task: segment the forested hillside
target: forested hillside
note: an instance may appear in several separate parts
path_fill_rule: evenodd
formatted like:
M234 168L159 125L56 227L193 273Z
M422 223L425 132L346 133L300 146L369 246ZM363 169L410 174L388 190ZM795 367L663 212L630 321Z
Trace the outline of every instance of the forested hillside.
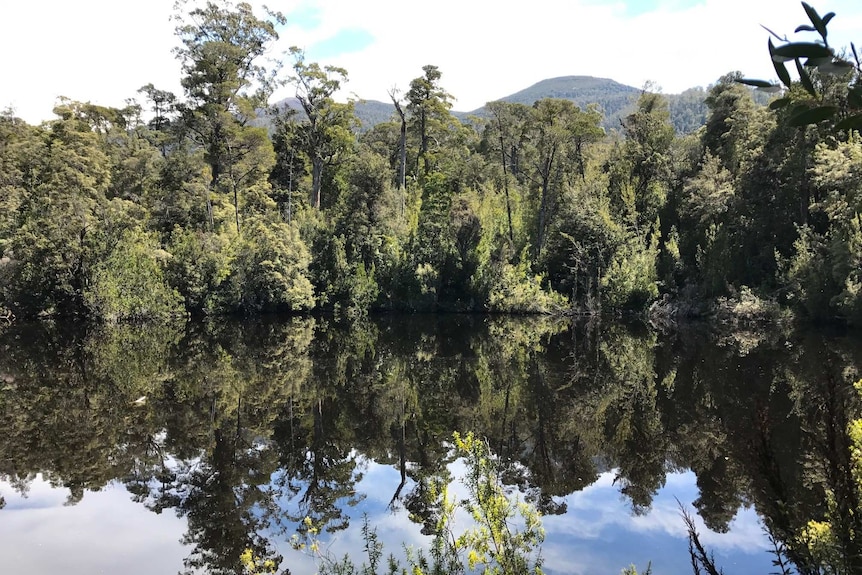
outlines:
M602 113L601 125L608 132L619 132L622 128L622 120L635 110L636 99L643 89L624 85L609 79L586 76L567 76L544 80L516 93L500 98L501 101L531 106L539 100L552 98L571 100L581 108L595 104ZM669 104L670 120L678 135L691 133L704 125L707 111L705 100L707 95L703 88L691 88L679 94L669 94L665 96ZM370 100L360 100L355 103L355 110L363 131L388 120L396 112L394 104ZM452 111L452 115L464 121L471 121L474 117L486 122L491 114L486 105L470 112ZM279 104L294 105L294 101L290 99ZM765 104L767 98L762 97L758 100Z
M71 100L58 102L54 120L32 127L8 112L0 118L0 307L14 316L73 315L113 321L188 314L330 311L351 316L373 310L465 310L498 312L643 311L659 299L666 313L703 313L722 307L756 315L782 306L815 320L862 321L862 197L862 145L857 134L825 124L792 126L786 121L795 106L760 107L735 73L719 79L707 92L705 127L688 135L677 135L665 96L644 91L621 121L621 135L608 137L598 107L545 97L533 103L491 102L485 122L466 124L453 117L443 71L430 64L420 69L405 93L394 93L395 118L360 132L353 103L338 102L332 97L348 80L348 70L311 63L295 48L279 71L263 58L277 34L273 18L257 16L248 5L209 4L186 15L179 26L182 95L146 85L132 104L120 110ZM858 68L836 76L810 71L810 83L841 112L855 105L836 88L858 80ZM278 82L293 85L301 112L281 106L269 130L258 119ZM808 86L792 85L783 104L810 101Z

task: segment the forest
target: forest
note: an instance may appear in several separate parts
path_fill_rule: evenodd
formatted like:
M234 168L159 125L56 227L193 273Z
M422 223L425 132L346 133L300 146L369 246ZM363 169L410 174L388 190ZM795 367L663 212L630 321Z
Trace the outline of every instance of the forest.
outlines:
M396 113L389 121L361 128L351 101L337 102L334 95L348 82L348 70L311 62L295 47L279 62L266 59L283 17L275 12L260 16L246 3L209 2L177 16L182 95L147 85L122 109L60 99L51 121L31 126L7 110L0 118L0 308L6 319L63 316L117 322L190 315L327 312L350 318L372 311L470 311L524 313L647 313L667 317L729 314L757 320L793 316L815 322L862 322L862 143L853 125L840 122L862 108L859 65L836 59L822 28L823 43L788 44L826 49L827 59L798 51L781 61L795 61L800 80L791 82L784 63L775 64L785 88L769 106L759 106L741 73L727 73L706 91L706 125L688 135L675 133L665 96L645 88L617 130L604 130L602 109L561 99L543 98L532 104L490 102L487 119L454 117L442 70L427 64L404 92L390 92ZM275 87L293 85L300 109L268 103Z

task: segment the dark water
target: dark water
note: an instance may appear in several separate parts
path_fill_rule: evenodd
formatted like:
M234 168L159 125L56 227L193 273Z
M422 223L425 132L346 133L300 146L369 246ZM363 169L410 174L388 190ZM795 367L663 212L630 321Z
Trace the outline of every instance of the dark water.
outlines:
M860 358L860 341L834 334L783 331L720 333L695 327L661 335L642 326L572 323L541 318L408 316L380 318L344 326L319 318L97 329L84 333L59 325L15 326L0 333L0 530L0 573L13 575L123 573L243 573L244 552L295 573L314 573L315 564L287 544L306 516L322 527L331 552L362 558L361 523L365 514L390 551L429 544L422 527L435 513L424 494L434 478L455 479L464 467L451 453L452 431L472 431L484 437L505 464L505 482L544 513L546 573L614 574L631 564L666 575L692 572L680 504L692 514L705 543L728 575L772 573L772 548L825 510L824 495L812 471L827 453L818 447L823 434L846 425L846 413L821 408L847 396Z

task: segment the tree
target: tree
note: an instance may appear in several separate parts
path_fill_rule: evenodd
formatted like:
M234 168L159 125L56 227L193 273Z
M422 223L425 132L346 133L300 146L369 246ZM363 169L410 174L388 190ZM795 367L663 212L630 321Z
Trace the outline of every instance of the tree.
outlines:
M406 188L406 171L407 149L407 119L405 111L397 91L393 88L389 93L399 119L400 129L398 152L398 179L397 181L398 189L402 191Z
M539 189L539 203L537 212L535 254L539 256L544 246L546 233L550 217L561 189L564 175L568 168L566 164L575 143L575 122L580 114L580 110L575 103L569 100L546 98L536 102L533 106L529 121L529 137L531 145L529 178Z
M737 176L743 167L742 163L760 152L761 148L755 140L756 132L764 127L759 115L766 112L755 104L750 90L736 82L742 76L737 72L722 76L716 84L710 88L705 101L709 111L706 119L705 130L702 137L703 145L711 154L719 159L724 167Z
M586 147L602 139L606 133L601 126L602 120L602 115L596 105L591 104L584 110L580 110L575 115L570 125L572 133L573 146L571 151L582 181L586 181Z
M626 141L613 152L606 166L610 176L609 186L612 200L623 217L635 231L648 229L656 220L668 194L671 172L670 151L675 131L670 123L667 102L662 95L648 91L648 85L638 99L636 109L621 122Z
M336 164L352 147L354 139L351 129L357 124L353 111L353 102L339 103L334 101L333 96L347 79L347 73L345 69L333 66L320 67L318 63L306 63L304 52L294 46L289 50L294 59L293 69L295 74L289 80L296 88L296 96L299 100L306 117L301 129L301 140L303 148L311 163L312 185L310 204L320 210L322 178L325 167Z
M110 184L110 162L101 138L88 121L82 104L63 100L55 109L58 119L52 121L42 133L44 140L44 151L28 177L33 184L18 208L18 228L11 233L4 251L11 261L9 275L6 285L7 299L17 315L48 313L64 315L81 313L85 309L83 297L92 266L104 256L113 238L105 237L110 225L107 194Z
M155 237L138 229L131 229L122 235L109 254L94 266L91 280L83 295L91 315L110 322L127 320L160 319L180 315L182 311L180 294L167 286L164 277L162 260L169 254L159 248Z
M442 74L436 65L427 65L422 67L424 75L413 79L410 83L410 87L406 95L407 102L407 109L411 116L411 127L419 141L419 149L418 158L422 163L422 175L426 176L432 171L431 142L435 137L435 133L439 134L449 122L452 96L440 87L439 82Z
M509 186L509 172L517 176L519 151L524 139L526 119L529 115L530 108L523 104L496 101L487 103L486 108L492 113L492 119L486 127L484 135L488 141L489 146L495 147L495 152L499 153L503 175L503 186L506 205L509 241L514 244L514 236L512 218L512 211Z
M180 106L184 122L196 143L203 147L205 158L210 170L210 193L231 193L233 200L236 229L240 228L239 191L259 182L268 171L264 157L272 154L270 142L261 128L250 127L249 123L266 104L273 88L275 70L268 69L261 61L271 43L278 39L275 25L284 21L279 13L268 13L269 19L260 19L253 12L250 4L243 3L233 6L226 0L208 1L205 6L192 9L185 17L177 15L178 25L175 31L182 45L174 50L177 58L182 61L184 76L181 82L189 101ZM210 227L214 226L212 198L207 195L207 208ZM183 1L176 6L181 9L187 3Z

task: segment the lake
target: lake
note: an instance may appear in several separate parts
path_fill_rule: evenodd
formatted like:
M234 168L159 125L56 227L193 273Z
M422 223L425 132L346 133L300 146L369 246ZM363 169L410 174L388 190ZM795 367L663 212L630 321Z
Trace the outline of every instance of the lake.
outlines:
M701 540L727 574L766 574L775 571L773 549L782 547L812 519L822 519L826 506L822 477L834 459L828 439L847 427L862 348L858 338L839 333L778 328L733 331L693 325L661 333L641 324L472 315L382 316L348 324L317 317L78 329L58 323L10 326L0 336L0 572L12 575L71 574L249 573L248 559L296 574L315 573L314 560L290 547L290 537L310 519L330 553L364 559L361 529L365 517L389 552L403 555L402 544L427 548L437 508L428 496L430 484L444 482L460 497L465 463L452 452L454 430L486 439L510 492L540 509L547 534L542 553L547 573L615 574L632 564L660 575L692 573L684 511L691 515Z

